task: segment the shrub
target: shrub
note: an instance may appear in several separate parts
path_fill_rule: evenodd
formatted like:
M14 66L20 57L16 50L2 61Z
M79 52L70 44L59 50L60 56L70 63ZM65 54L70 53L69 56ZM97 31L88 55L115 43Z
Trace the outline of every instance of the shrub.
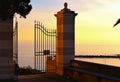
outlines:
M33 74L37 74L42 73L40 70L32 69L32 67L30 66L23 66L25 67L20 67L19 70L19 75L26 75Z

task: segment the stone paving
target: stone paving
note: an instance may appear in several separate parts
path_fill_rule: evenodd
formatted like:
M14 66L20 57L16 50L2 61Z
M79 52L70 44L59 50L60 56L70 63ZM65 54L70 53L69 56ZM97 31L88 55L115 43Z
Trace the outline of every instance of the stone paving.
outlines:
M29 75L19 76L18 79L19 77L19 82L76 82L76 81L72 79L68 79L61 76L56 75L56 74L49 73L45 74L47 73L43 74Z

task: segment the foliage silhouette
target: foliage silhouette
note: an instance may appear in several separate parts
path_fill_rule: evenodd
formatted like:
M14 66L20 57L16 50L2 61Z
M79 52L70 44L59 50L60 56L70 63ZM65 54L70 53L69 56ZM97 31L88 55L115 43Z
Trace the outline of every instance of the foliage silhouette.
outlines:
M8 19L9 18L13 18L14 14L17 13L21 15L22 17L26 18L26 15L28 15L32 8L32 5L28 3L30 3L30 0L0 0L0 18L4 20Z
M41 71L34 69L33 70L31 66L23 66L25 67L20 67L19 70L19 75L25 75L36 74L43 73Z

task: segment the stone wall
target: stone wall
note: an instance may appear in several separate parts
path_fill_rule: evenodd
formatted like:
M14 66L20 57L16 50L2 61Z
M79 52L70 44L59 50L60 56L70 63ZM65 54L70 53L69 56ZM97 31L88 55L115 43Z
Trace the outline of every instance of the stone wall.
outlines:
M65 74L63 74L67 77L73 78L74 79L78 81L79 82L120 82L120 73L119 75L120 71L120 68L118 67L116 67L105 65L93 63L80 61L72 60L71 62L71 66L65 69Z
M46 59L46 71L49 72L56 72L56 58L51 57L53 56L48 56Z
M14 75L14 71L13 58L13 19L8 19L4 21L2 20L0 20L0 80L2 80L13 79Z

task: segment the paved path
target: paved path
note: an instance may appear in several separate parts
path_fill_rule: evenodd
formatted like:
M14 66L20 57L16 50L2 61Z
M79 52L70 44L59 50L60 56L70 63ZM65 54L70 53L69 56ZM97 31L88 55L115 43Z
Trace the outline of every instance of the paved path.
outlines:
M71 79L68 79L61 76L59 76L55 74L47 73L49 74L41 74L33 75L29 75L19 76L19 82L77 82Z

